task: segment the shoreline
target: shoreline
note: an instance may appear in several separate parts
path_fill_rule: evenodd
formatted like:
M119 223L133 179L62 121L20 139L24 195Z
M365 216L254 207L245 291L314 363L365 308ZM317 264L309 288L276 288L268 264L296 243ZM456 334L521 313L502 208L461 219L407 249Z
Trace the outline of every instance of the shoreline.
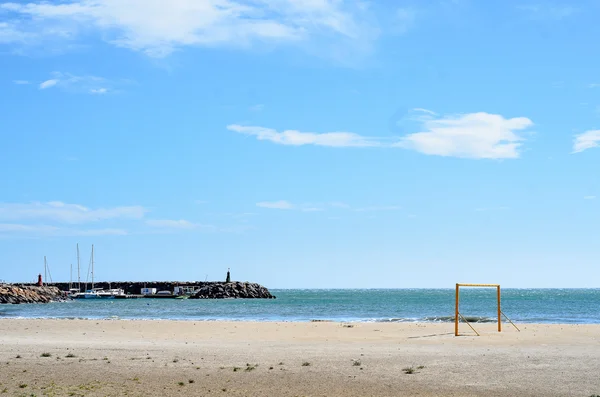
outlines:
M520 333L506 323L499 334L494 323L480 323L475 326L482 336L476 337L465 323L460 326L464 336L456 337L451 323L258 322L240 321L114 320L18 319L0 318L0 389L18 395L43 395L51 389L55 396L70 395L100 396L125 394L152 396L189 394L235 396L253 395L260 396L364 396L479 396L483 395L506 396L587 396L600 393L600 324L519 324ZM404 373L412 367L413 373Z
M263 323L272 324L276 323L305 324L324 323L347 324L406 324L429 325L443 325L454 326L454 320L444 321L400 320L396 321L392 320L328 319L259 319L261 320L251 319L213 318L125 318L117 316L107 317L30 317L18 316L14 317L6 316L2 316L0 311L0 321L17 320L27 321L44 320L71 321L123 321L134 322L138 321L143 322L179 322L188 323L192 322L207 323ZM530 322L512 321L519 327L522 325L578 326L600 326L600 322ZM481 326L496 326L498 321L469 321L470 324ZM502 329L509 328L513 329L513 326L503 318L502 323ZM461 321L460 326L469 327L465 323Z

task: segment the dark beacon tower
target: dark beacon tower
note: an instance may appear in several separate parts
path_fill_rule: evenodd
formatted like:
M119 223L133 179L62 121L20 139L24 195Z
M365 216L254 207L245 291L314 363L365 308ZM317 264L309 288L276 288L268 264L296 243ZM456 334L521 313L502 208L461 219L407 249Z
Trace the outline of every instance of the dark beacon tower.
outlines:
M228 268L226 279L226 283L230 283L231 282L230 273L230 269Z

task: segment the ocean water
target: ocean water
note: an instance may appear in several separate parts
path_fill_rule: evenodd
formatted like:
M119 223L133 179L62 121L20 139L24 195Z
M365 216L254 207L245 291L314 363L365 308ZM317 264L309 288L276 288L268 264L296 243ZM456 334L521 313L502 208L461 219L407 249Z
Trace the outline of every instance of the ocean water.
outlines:
M44 304L0 305L0 318L75 318L98 319L169 319L203 321L220 320L289 321L331 320L337 321L380 322L452 322L454 317L454 289L375 289L291 290L271 290L278 298L274 300L197 300L143 299L121 300L78 300L67 302ZM502 289L502 310L512 321L524 323L600 323L600 289ZM460 312L471 321L496 321L496 289L463 288L461 292Z

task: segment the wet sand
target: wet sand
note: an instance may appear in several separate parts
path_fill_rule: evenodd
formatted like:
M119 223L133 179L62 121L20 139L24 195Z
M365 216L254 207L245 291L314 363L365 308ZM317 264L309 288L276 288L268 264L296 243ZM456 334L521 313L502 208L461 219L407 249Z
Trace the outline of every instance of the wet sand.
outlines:
M464 336L454 337L452 324L376 323L292 323L90 320L43 320L1 319L0 324L0 394L20 396L169 396L173 395L276 396L588 396L600 393L600 325L554 325L520 324L521 333L505 323L502 334L495 331L496 324L477 324L478 338L465 324L460 327Z

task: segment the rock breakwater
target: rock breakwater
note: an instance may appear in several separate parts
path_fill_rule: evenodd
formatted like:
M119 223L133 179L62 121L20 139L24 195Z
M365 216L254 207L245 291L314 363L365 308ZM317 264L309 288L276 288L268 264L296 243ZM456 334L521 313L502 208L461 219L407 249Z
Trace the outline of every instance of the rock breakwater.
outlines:
M232 282L228 283L212 283L199 289L190 299L223 299L228 298L251 299L273 299L275 298L266 287L256 283L242 282Z
M21 286L6 284L0 285L0 304L11 304L34 303L46 303L65 300L65 294L56 287L45 286L41 287L37 286Z

